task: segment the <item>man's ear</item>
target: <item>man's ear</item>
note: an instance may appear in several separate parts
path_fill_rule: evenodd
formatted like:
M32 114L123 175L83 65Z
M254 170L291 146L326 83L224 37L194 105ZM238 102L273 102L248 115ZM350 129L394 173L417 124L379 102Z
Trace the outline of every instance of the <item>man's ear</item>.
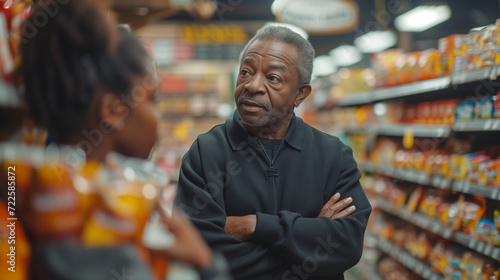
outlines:
M312 88L310 84L302 84L298 89L298 94L294 103L294 106L297 107L308 97L311 92Z
M104 93L101 97L101 101L99 105L99 117L101 121L114 130L121 130L124 126L124 121L130 112L129 108L127 107L119 97L113 94L109 93Z

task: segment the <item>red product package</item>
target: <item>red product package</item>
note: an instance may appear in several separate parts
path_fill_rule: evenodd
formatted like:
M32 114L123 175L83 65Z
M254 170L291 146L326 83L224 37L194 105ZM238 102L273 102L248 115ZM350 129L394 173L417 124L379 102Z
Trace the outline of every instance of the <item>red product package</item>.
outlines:
M497 95L493 97L494 107L493 117L496 118L500 118L500 94Z

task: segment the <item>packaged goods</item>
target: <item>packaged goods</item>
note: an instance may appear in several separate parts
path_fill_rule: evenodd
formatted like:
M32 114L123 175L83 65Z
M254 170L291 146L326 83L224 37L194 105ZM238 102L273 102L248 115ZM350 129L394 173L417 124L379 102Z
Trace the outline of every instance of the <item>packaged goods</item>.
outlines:
M458 55L458 50L460 50L461 43L462 39L465 35L461 34L453 34L446 37L439 39L438 44L438 48L440 55L439 54L441 64L443 67L443 75L450 75L454 66L455 57Z
M463 204L463 212L461 218L461 230L467 234L474 235L477 228L478 221L482 219L486 208L486 199L483 197L475 195L474 201L465 201Z
M431 265L431 267L433 270L442 274L445 272L446 266L446 252L448 248L446 247L448 247L445 241L441 239L434 245L429 255L429 259L428 260Z
M500 118L500 95L497 95L493 97L493 117L496 118Z
M500 159L495 159L497 160L491 160L480 163L478 168L479 170L480 184L483 185L495 188L500 188Z
M456 103L454 100L450 100L448 101L444 101L444 111L442 123L443 125L447 125L449 126L453 125L455 117L455 113Z
M414 212L417 208L420 203L421 198L423 193L423 186L419 186L413 191L409 198L406 209L410 213Z
M390 49L379 53L375 53L371 55L371 62L373 67L377 74L376 87L384 87L393 86L397 84L397 79L398 71L396 67L396 61L402 56L404 52L400 49Z
M435 49L429 49L424 51L420 57L418 63L418 69L420 72L419 79L422 80L437 78L444 75L444 70L442 66L441 67L440 55L439 51Z
M455 115L455 119L458 120L470 120L474 119L475 115L475 103L477 103L473 100L468 100L461 103L456 106Z
M479 107L479 113L476 117L476 118L483 119L490 119L494 117L494 102L493 97L487 97L483 98L478 101Z
M475 231L475 237L484 242L491 245L495 245L494 244L492 237L493 233L496 228L495 224L493 220L494 219L482 219L477 222L477 225Z

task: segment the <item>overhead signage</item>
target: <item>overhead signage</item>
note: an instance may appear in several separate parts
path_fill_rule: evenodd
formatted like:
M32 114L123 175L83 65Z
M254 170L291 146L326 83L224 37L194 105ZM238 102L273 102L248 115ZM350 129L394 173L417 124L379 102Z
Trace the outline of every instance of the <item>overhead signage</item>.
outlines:
M352 0L288 0L276 14L276 20L282 22L293 24L302 28L311 34L332 34L349 32L355 29L359 22L359 8L356 2Z

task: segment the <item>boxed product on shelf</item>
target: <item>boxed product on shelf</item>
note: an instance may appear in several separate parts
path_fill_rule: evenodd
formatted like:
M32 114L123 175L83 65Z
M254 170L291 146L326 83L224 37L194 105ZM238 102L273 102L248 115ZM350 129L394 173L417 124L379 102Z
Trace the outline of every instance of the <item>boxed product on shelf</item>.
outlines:
M500 118L500 94L499 94L495 96L494 95L493 100L494 104L493 105L493 117L496 118Z
M346 94L351 94L366 91L372 89L375 85L376 75L375 71L371 68L357 69L359 68L343 68L338 71L334 78L335 82L335 96L342 96Z
M419 59L418 64L420 75L416 78L423 80L432 79L440 77L444 75L444 70L439 57L440 55L439 51L435 49L429 49L424 51Z
M398 84L397 78L397 74L396 61L404 54L403 50L399 49L390 49L379 53L375 53L371 55L371 60L372 66L375 70L377 74L377 78L375 87L384 87L393 86Z
M458 104L455 111L456 112L455 119L460 120L470 120L474 119L475 115L475 101L473 100L468 100Z
M460 48L462 39L465 35L461 34L453 34L442 38L438 40L438 47L441 65L443 66L443 75L450 75L453 67L454 60L455 56L457 56L459 48Z

